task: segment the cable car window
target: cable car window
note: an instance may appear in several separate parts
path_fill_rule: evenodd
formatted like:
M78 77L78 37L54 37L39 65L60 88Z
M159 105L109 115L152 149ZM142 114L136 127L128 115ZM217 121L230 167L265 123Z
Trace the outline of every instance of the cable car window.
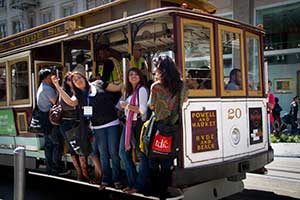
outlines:
M64 54L65 52L64 59L65 57L64 70L63 68L64 73L68 71L72 71L76 66L83 68L86 73L87 77L92 77L92 73L93 73L92 69L92 65L91 44L91 39L89 34L88 36L85 36L71 39L73 40L64 41L64 49L65 47Z
M58 74L60 80L60 84L62 79L63 81L63 68L60 62L44 61L39 61L37 60L33 63L35 63L35 80L36 82L35 87L35 91L37 91L39 86L41 82L40 78L39 77L39 71L42 69L49 68L47 69L54 70L56 74ZM59 71L56 71L57 70Z
M155 72L157 64L160 58L167 56L175 60L175 50L174 35L173 18L169 16L162 16L164 17L155 18L137 22L133 24L132 29L135 36L134 38L132 62L131 61L131 66L137 67L141 69L143 74L148 80L149 87L154 80L155 82ZM136 54L136 50L138 50L142 53L140 55ZM145 60L146 64L139 64ZM138 60L138 57L143 58Z
M262 90L261 71L261 63L260 52L259 47L260 49L259 41L259 37L255 35L250 33L246 33L246 41L247 59L248 79L248 85L249 95L253 96L262 95Z
M99 79L117 84L123 81L123 67L122 58L126 55L128 51L128 47L127 34L128 33L127 26L126 26L115 29L111 29L95 34L95 49L96 71L96 79L100 78ZM113 69L110 73L107 69L112 68ZM111 62L106 62L109 60Z
M7 100L7 96L6 83L7 75L5 63L0 63L0 105L5 105Z
M243 44L242 31L238 29L226 27L220 25L219 33L220 43L220 52L221 76L221 90L223 93L223 95L232 96L236 96L245 95L244 75L243 60L243 54L242 52L243 48Z
M213 41L213 27L211 23L193 21L184 19L183 22L183 36L184 58L185 74L187 85L190 90L190 96L203 95L210 96L215 95L214 82L214 76Z
M28 61L20 61L10 65L10 78L11 76L10 83L11 92L10 95L10 101L14 104L18 104L21 99L23 104L26 99L29 103L29 88Z

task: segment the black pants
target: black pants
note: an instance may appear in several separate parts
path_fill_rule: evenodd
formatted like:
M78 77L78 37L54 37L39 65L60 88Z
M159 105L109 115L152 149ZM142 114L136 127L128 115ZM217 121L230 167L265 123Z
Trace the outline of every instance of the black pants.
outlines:
M172 169L173 160L172 158L168 159L161 159L149 158L150 182L151 180L151 189L154 195L159 197L160 199L164 199L168 197L167 188L171 185L172 177Z
M63 149L63 138L61 134L58 126L53 126L50 122L48 116L49 112L41 112L40 117L41 124L44 131L45 149L45 155L47 172L48 174L57 175L62 168L61 165L61 160Z
M297 127L298 129L297 117L292 116L291 119L291 134L293 135L298 134L298 130Z

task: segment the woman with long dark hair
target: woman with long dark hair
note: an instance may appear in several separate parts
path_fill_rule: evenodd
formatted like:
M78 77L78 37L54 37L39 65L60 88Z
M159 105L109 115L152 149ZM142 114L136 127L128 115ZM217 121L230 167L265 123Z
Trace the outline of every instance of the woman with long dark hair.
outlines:
M179 115L181 108L182 100L185 99L186 95L182 80L181 80L179 71L177 69L176 65L170 57L165 57L160 60L156 69L156 74L155 72L156 79L151 88L150 97L148 102L149 106L156 118L158 124L163 124L169 126L174 126L179 123ZM170 184L172 171L173 167L173 158L170 158L165 159L149 158L149 165L152 189L154 193L162 198L165 198L167 194L167 188ZM173 132L176 134L176 131Z
M71 78L75 95L69 97L58 85L57 77L52 76L52 81L66 103L72 106L80 106L80 118L81 128L79 138L81 142L80 148L83 153L88 155L92 153L92 158L99 174L100 167L99 156L100 155L101 164L103 169L103 175L101 184L101 188L104 188L102 186L108 185L113 183L115 187L119 189L121 187L120 180L120 159L118 155L119 139L119 122L113 102L110 94L108 94L105 90L114 92L117 91L121 91L121 85L108 84L101 81L90 83L87 80L85 71L81 68L75 68L72 72ZM93 139L92 150L91 148L88 135L90 122L93 134ZM110 158L112 161L112 171L110 165Z
M60 124L60 130L66 141L67 141L69 152L71 155L72 161L77 173L77 179L79 180L86 181L90 181L87 164L87 158L86 156L77 154L70 143L67 139L66 131L67 133L67 131L72 129L79 121L78 108L78 106L73 106L75 107L68 105L61 97L60 100L60 105L61 105L64 112L63 111L62 121ZM73 92L72 88L71 77L72 73L71 72L67 72L64 77L62 86L64 91L71 97L73 96Z
M125 192L130 193L140 192L141 193L146 192L146 182L148 175L148 160L145 154L140 151L139 146L139 141L141 129L143 123L146 119L147 111L147 107L148 93L145 84L144 76L140 70L136 68L130 68L127 73L127 78L125 95L126 101L120 101L121 108L125 109L126 121L126 125L123 130L120 142L119 153L120 156L125 165L125 169L127 177L128 183L128 187L124 189ZM139 169L137 175L136 167L133 161L132 152L135 148L137 156L139 163Z

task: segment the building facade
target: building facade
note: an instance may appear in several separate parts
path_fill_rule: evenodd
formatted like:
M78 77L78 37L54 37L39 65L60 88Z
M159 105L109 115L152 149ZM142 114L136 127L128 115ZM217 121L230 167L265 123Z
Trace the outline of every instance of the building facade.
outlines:
M83 11L105 4L114 1L112 0L0 0L0 39L7 36L20 32L24 30L29 29L42 24Z

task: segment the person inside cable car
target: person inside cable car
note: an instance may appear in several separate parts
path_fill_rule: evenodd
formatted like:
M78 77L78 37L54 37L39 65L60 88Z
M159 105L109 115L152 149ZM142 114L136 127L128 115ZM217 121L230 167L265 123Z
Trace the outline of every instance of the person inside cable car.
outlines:
M188 74L186 79L187 85L189 89L199 89L200 87L200 71L198 70L192 69L188 71Z
M101 44L100 46L99 44L98 56L100 64L98 70L98 74L101 80L108 83L118 84L122 83L123 75L122 69L119 60L114 57L112 53L113 50L106 44ZM114 97L113 98L114 104L116 105L121 96L121 92L114 92L110 94Z
M241 70L237 68L233 69L232 69L230 73L230 77L228 78L230 78L229 82L225 85L225 90L241 90L242 78Z
M146 61L144 57L143 56L143 50L144 50L140 44L135 44L133 50L134 63L132 67L136 67L137 68L141 71L143 75L145 80L148 81L148 66Z

